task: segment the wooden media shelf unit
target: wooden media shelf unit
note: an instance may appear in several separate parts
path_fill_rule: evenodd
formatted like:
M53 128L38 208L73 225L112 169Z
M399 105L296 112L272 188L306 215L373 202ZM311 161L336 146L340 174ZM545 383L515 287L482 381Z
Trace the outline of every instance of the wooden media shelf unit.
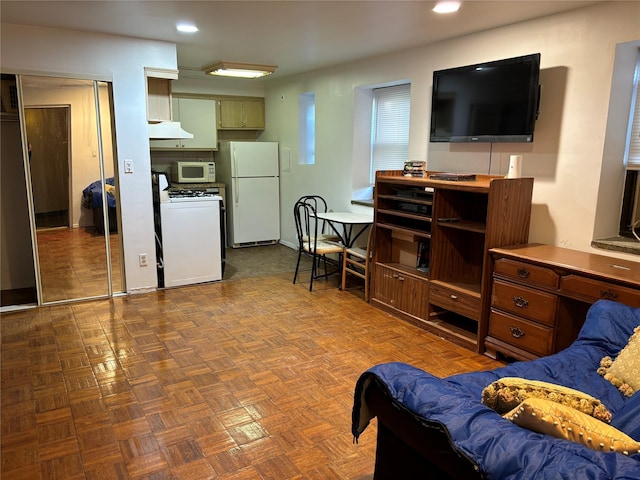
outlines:
M374 199L375 213L371 303L453 342L478 351L478 327L483 311L488 311L490 306L491 274L488 249L496 247L527 243L529 232L533 178L506 179L500 176L477 175L473 181L447 181L430 179L429 175L438 172L426 172L424 177L406 177L399 171L377 172Z

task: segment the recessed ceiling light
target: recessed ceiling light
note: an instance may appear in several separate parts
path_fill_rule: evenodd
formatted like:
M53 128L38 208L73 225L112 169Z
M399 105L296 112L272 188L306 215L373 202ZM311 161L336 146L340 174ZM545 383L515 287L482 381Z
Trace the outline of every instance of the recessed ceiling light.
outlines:
M198 29L195 25L191 24L178 24L176 27L179 32L188 33L194 33L198 31Z
M441 1L443 2L438 2L432 10L437 13L452 13L458 11L462 2L450 1Z

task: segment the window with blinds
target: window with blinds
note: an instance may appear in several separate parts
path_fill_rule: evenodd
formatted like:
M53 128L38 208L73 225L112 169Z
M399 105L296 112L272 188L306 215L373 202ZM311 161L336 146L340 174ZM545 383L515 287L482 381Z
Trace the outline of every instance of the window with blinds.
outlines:
M374 89L372 117L370 182L373 186L375 182L375 172L379 170L402 170L408 155L410 108L410 83L394 86Z
M636 68L634 80L634 94L632 103L632 107L631 123L628 142L626 164L628 169L640 170L640 54Z
M622 208L620 222L620 235L627 236L633 235L634 229L638 230L638 224L640 224L640 54L635 68L634 83L634 92L632 98L632 105L625 154L626 174Z

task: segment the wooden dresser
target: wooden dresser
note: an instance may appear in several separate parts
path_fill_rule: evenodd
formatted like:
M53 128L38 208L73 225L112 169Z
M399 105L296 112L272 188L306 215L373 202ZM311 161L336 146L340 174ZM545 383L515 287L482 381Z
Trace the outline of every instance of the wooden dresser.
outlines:
M590 305L600 299L609 299L640 308L640 263L548 245L530 244L530 245L490 249L492 272L491 306L481 322L478 339L483 338L483 345L479 345L490 356L496 358L499 354L507 358L529 360L555 353L567 347L576 339Z

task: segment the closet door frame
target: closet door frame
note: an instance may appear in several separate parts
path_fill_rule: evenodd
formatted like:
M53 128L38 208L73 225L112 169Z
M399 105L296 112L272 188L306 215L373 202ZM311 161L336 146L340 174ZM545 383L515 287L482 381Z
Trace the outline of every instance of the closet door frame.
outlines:
M113 123L113 114L112 85L107 81L76 77L23 74L16 74L16 80L19 103L19 115L23 154L23 160L27 190L27 195L29 210L29 221L31 228L31 238L35 269L37 300L38 306L79 301L96 298L109 298L114 296L112 263L111 259L113 254L110 241L108 205L106 195L102 195L104 244L105 251L106 293L76 298L66 298L50 301L46 301L43 294L40 256L38 250L37 231L36 226L32 184L29 162L27 133L26 133L23 79L27 77L41 77L58 78L62 81L77 80L92 82L93 94L93 101L96 126L97 146L96 152L99 168L99 176L102 188L102 192L106 192L105 173L104 160L105 162L100 93L100 84L105 84L109 95L108 105L111 122L111 135L112 139L114 176L117 186L117 162L115 144L115 127ZM123 255L119 195L116 195L116 210L119 239L119 246L118 250L119 260L118 265L123 265ZM116 293L121 293L125 291L123 266L121 267L121 288ZM69 160L71 165L74 162L70 152ZM72 204L69 211L71 217L73 210ZM73 191L70 187L70 197ZM74 174L70 170L70 177Z

